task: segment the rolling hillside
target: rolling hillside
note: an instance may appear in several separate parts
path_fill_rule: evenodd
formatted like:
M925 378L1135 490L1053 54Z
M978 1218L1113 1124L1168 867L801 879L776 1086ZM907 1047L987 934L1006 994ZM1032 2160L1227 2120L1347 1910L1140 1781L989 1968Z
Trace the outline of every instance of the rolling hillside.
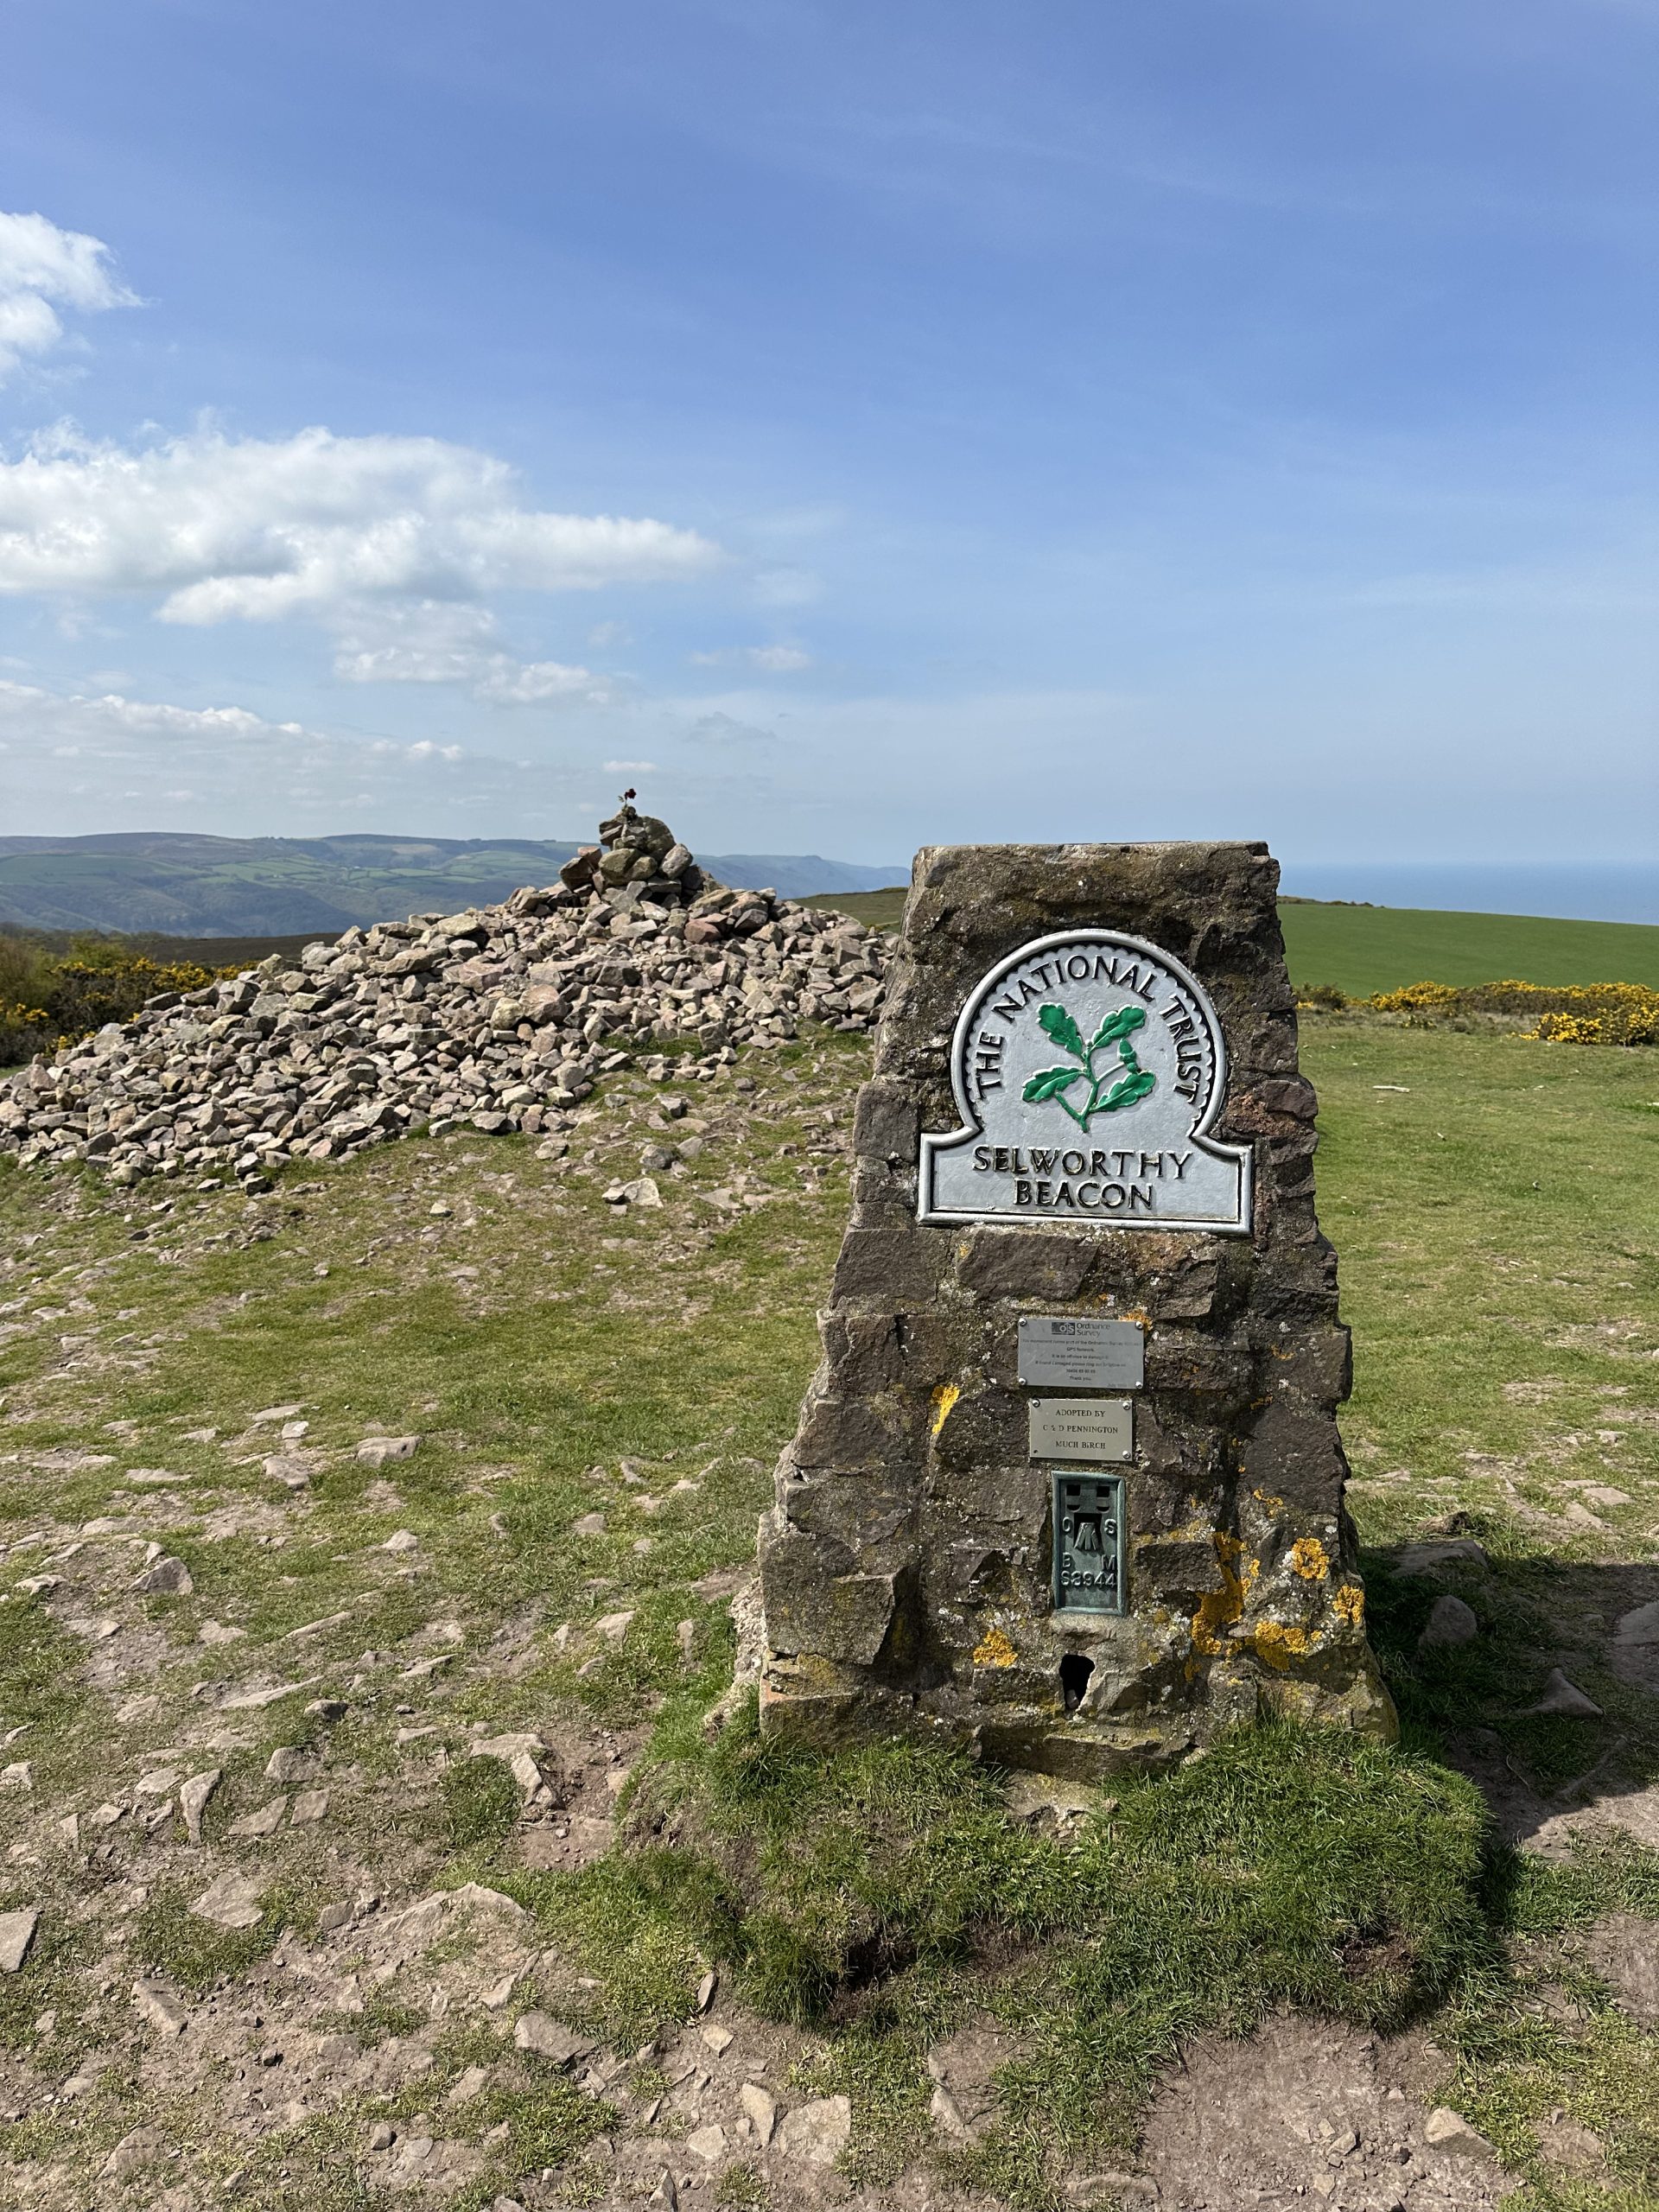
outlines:
M55 931L91 930L194 938L338 934L347 927L430 910L499 902L524 883L547 883L577 849L575 843L538 840L470 840L348 835L308 839L234 839L178 833L137 832L66 838L0 837L0 925ZM863 889L903 878L904 868L870 868L808 855L698 855L718 880L738 887L769 887L786 896Z

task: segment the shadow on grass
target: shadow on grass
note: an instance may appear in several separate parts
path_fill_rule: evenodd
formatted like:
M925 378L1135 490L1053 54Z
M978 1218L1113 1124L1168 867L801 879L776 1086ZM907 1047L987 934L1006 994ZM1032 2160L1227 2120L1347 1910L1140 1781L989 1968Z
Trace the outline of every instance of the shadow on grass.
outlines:
M1619 1623L1659 1600L1659 1566L1586 1563L1503 1549L1501 1532L1492 1534L1488 1557L1451 1558L1429 1571L1412 1571L1414 1545L1371 1551L1363 1557L1371 1637L1408 1741L1437 1751L1481 1789L1501 1840L1561 1859L1571 1853L1571 1830L1591 1811L1621 1826L1642 1845L1659 1849L1659 1624L1652 1644L1616 1637ZM1457 1598L1473 1612L1477 1632L1467 1643L1425 1645L1421 1640L1437 1599ZM1543 1711L1557 1669L1595 1711ZM1478 1541L1484 1532L1477 1519L1468 1530Z

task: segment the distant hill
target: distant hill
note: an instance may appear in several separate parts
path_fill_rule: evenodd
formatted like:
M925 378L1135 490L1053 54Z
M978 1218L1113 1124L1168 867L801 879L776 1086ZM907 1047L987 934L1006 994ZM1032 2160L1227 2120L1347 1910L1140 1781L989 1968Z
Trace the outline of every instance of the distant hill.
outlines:
M348 927L432 910L497 902L524 884L550 882L578 845L551 841L345 835L314 838L236 839L182 833L136 832L73 837L0 837L0 925L55 931L107 931L200 938L337 934ZM699 860L718 880L737 887L770 887L786 896L864 891L906 880L907 867L871 868L808 855L698 855Z

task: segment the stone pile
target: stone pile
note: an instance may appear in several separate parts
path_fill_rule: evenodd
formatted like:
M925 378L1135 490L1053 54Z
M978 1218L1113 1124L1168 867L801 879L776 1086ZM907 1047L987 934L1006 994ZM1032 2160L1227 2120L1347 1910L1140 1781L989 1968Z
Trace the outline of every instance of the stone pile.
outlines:
M122 1186L154 1174L208 1179L231 1173L256 1188L286 1159L337 1159L410 1131L463 1123L487 1134L559 1129L601 1074L632 1061L657 1077L709 1078L744 1045L778 1045L809 1021L859 1033L872 1027L887 973L884 942L854 918L714 884L663 823L625 804L601 830L602 844L568 862L557 886L518 890L502 906L357 929L193 993L156 998L133 1020L36 1059L0 1088L0 1148L26 1165L87 1160Z

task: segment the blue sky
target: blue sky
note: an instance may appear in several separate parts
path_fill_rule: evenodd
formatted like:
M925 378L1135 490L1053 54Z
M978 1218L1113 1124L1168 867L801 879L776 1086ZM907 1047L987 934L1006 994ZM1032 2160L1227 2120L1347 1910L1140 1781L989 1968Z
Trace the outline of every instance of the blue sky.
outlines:
M696 844L887 861L946 838L1257 835L1291 859L1640 860L1656 828L1659 7L1653 0L714 0L363 4L363 0L11 0L0 97L0 780L10 829L578 835L626 780Z

